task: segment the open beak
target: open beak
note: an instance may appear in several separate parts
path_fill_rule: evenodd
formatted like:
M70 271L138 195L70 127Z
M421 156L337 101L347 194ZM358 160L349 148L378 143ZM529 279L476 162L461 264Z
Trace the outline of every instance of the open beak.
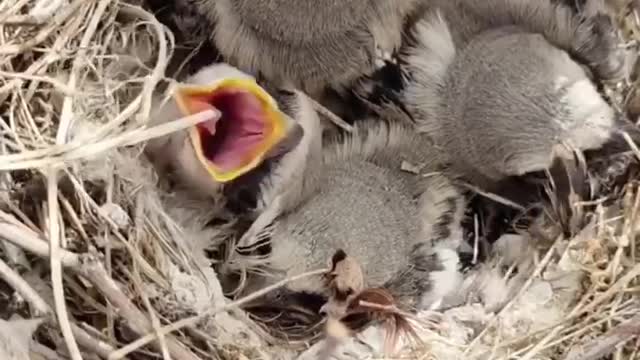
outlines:
M200 123L189 130L189 137L198 160L215 181L223 183L231 181L252 170L265 160L276 146L285 139L292 124L290 119L280 111L275 100L252 79L236 78L225 78L207 85L182 84L178 86L174 96L179 109L186 116L212 108L218 110L222 115L218 118Z

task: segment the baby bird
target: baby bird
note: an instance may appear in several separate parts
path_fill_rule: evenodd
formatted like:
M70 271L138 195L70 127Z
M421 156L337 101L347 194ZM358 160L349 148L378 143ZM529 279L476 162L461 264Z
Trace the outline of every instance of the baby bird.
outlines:
M199 195L217 198L228 185L236 183L243 179L254 177L253 171L267 162L275 160L293 148L302 137L302 129L288 114L287 104L279 103L250 76L227 64L221 63L203 68L178 85L169 101L163 103L159 96L154 99L155 104L150 123L157 124L170 121L206 110L213 110L217 115L188 129L153 139L147 143L145 151L160 173L171 172L179 183Z
M552 45L541 34L529 33L515 27L505 27L485 32L473 39L468 46L451 58L438 83L422 81L409 85L406 90L407 109L426 110L424 116L414 117L420 130L428 134L452 156L451 163L454 169L477 185L487 188L509 177L547 170L558 156L572 160L573 152L561 150L563 145L581 151L598 150L610 144L618 146L624 142L620 131L625 130L638 140L638 131L605 101L582 67L570 58L567 53ZM439 27L444 40L447 35L446 24L435 22L434 26ZM425 86L431 89L425 92Z
M530 173L547 170L560 155L567 164L575 161L573 152L562 145L582 151L598 149L613 142L621 143L620 129L637 133L634 127L622 120L600 94L582 65L586 65L601 78L619 78L623 63L623 53L616 48L615 33L610 18L598 13L583 18L574 15L566 6L548 1L492 0L483 2L469 1L437 1L413 26L401 56L402 84L381 103L389 109L402 108L420 132L426 134L448 155L452 174L459 175L485 190L500 193L504 180ZM365 97L370 97L372 87L369 83ZM514 200L513 195L500 194Z
M578 62L586 66L601 80L618 80L625 74L625 51L621 48L617 30L603 0L586 0L586 9L578 13L565 4L550 0L530 1L526 0L497 0L479 1L457 0L434 0L431 7L424 12L419 19L427 20L426 27L439 17L448 27L453 48L457 50L464 48L469 41L485 31L507 26L516 26L527 32L541 34L549 43L565 51ZM441 50L446 50L449 46L445 44L429 43L430 38L415 39L433 49L437 46L446 46ZM414 28L414 35L421 30ZM415 47L425 46L419 44Z
M342 87L347 86L357 77L372 72L378 63L395 51L400 46L403 23L425 0L352 0L348 1L334 0L315 1L311 0L175 0L176 7L186 14L177 18L184 22L197 14L201 29L205 29L226 61L249 73L261 76L279 86L292 86L313 95L319 94L326 86Z
M625 51L621 46L616 29L601 0L587 0L588 9L577 13L564 2L556 0L495 0L479 1L457 0L433 0L419 10L405 28L405 35L395 63L388 62L370 76L362 77L352 89L352 94L377 108L382 105L383 110L404 118L415 118L419 121L435 122L435 114L431 109L434 103L430 98L435 97L451 62L475 37L489 30L505 27L518 27L523 31L542 35L550 44L566 52L580 64L588 68L591 73L602 80L618 80L625 75ZM426 97L426 104L420 106ZM413 90L404 91L411 86Z
M368 287L380 287L386 289L404 309L435 307L444 295L455 289L460 277L457 249L463 240L460 225L465 201L457 189L442 175L433 172L424 176L402 170L402 164L413 164L423 173L437 171L441 155L431 147L429 141L407 126L378 122L373 126L356 126L353 133L333 141L321 142L322 134L305 130L303 138L294 150L307 157L306 165L297 177L279 177L279 191L271 191L271 200L280 197L286 201L263 201L275 211L269 216L260 215L248 233L240 239L239 248L220 273L224 275L239 271L246 274L243 292L250 292L287 277L324 267L326 261L340 248L360 263ZM322 275L290 283L261 301L268 303L284 303L301 294L327 299L329 295ZM308 104L296 119L298 123L315 124L317 130L318 117ZM298 92L295 97L305 104L307 97ZM250 251L259 248L264 250L258 253ZM282 171L287 163L281 162Z
M428 110L433 112L432 116L415 117L421 130L431 135L438 144L451 151L456 150L453 165L480 184L495 182L509 176L517 176L549 168L554 157L554 147L565 142L580 150L598 149L615 136L617 131L625 126L612 107L604 100L581 66L570 58L567 53L553 46L541 34L529 33L515 27L506 27L485 32L473 39L469 45L452 57L440 82L432 84L434 97L428 97L423 87L427 82L413 83L406 89L407 108ZM436 23L440 28L446 37L446 24Z

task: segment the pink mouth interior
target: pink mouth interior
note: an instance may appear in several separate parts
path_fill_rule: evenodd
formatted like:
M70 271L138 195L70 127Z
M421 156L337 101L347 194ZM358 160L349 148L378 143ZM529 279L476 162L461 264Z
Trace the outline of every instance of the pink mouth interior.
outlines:
M197 126L201 141L202 150L205 157L223 171L229 171L247 164L256 153L256 147L265 139L265 119L266 115L259 99L249 92L238 89L225 89L216 91L213 95L194 99L193 100L197 108L205 108L214 107L220 111L222 116L218 119L201 123Z

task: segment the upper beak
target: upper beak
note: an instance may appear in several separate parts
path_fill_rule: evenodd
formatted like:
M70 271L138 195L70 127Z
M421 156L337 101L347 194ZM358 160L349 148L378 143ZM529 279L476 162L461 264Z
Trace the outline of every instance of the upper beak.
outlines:
M285 138L295 124L289 117L281 112L275 100L252 79L240 78L225 78L206 85L181 84L177 88L174 95L179 110L186 116L205 110L213 108L222 113L219 118L201 123L189 129L189 137L198 160L214 180L222 183L231 181L254 169L262 163Z

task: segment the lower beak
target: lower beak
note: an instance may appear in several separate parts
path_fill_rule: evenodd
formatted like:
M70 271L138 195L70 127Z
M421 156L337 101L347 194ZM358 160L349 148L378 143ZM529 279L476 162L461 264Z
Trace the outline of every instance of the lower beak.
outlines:
M178 107L184 115L189 115L209 109L216 109L222 114L219 118L203 122L189 129L189 137L198 160L216 182L229 182L258 167L269 155L273 148L283 141L292 126L291 119L280 111L274 99L252 79L226 78L208 85L181 85L176 90L175 97Z

